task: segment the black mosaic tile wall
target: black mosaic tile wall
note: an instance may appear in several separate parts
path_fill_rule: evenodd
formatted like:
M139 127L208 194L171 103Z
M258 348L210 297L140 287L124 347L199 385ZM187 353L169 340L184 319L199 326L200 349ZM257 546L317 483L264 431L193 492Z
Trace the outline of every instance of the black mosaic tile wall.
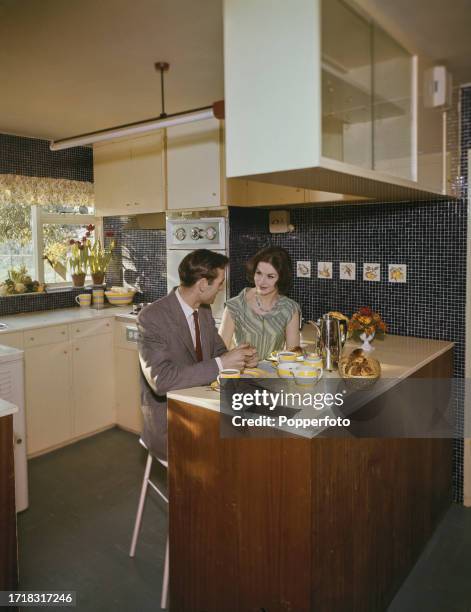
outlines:
M268 230L268 211L261 209L247 210L230 208L231 295L235 295L246 285L244 265L249 257L265 246L274 245L286 248L294 261L311 261L311 278L295 278L291 297L300 304L305 319L316 319L328 310L338 310L350 315L361 306L370 306L380 312L394 334L455 341L455 376L464 377L464 344L466 276L466 230L467 218L465 201L456 202L375 204L291 209L291 222L297 230L289 234L270 234ZM388 263L407 264L407 284L395 284L388 282ZM456 500L462 500L462 452L458 443L456 450L455 494ZM381 282L362 281L364 262L381 264ZM356 262L356 280L339 280L339 262ZM317 263L319 262L333 262L333 276L331 280L317 278Z
M167 294L166 275L166 241L165 230L147 230L125 229L129 219L125 217L106 217L104 221L104 230L113 232L117 243L116 256L107 273L106 280L108 285L121 285L124 281L138 288L140 292L135 301L151 302Z
M91 148L77 147L62 151L53 152L49 150L49 141L37 139L14 136L6 134L0 134L0 174L15 174L28 176L58 178L81 181L88 181L93 182L93 153Z
M73 307L76 306L75 298L78 294L83 293L91 292L91 287L86 288L69 289L62 291L49 294L45 293L41 294L25 294L16 296L0 297L0 316L38 311L42 311Z
M461 89L461 176L463 176L465 180L465 185L467 189L469 183L468 170L468 150L471 149L471 86Z

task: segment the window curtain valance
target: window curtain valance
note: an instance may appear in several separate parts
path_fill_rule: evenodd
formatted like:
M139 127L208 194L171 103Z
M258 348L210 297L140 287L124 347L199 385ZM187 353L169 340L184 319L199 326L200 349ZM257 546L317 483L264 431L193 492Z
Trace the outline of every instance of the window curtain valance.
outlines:
M43 177L34 177L10 174L0 174L0 205L9 204L52 205L67 205L94 206L94 196L93 183L89 182Z

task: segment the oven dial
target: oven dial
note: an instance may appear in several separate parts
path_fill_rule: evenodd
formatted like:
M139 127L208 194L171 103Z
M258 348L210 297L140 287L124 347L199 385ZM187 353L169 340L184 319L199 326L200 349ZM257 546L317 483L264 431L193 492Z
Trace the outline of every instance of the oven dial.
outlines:
M206 229L206 238L209 240L213 240L216 238L217 234L217 230L212 226L211 226Z
M191 238L194 240L199 240L201 237L201 231L199 228L195 227L194 226L191 230Z
M177 240L182 241L186 238L186 232L184 228L182 226L175 231L175 236Z

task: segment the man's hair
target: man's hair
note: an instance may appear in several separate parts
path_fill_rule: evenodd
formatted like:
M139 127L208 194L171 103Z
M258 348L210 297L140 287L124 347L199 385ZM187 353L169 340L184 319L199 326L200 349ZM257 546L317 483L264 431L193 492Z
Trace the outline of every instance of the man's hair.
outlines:
M192 287L199 279L206 278L210 285L217 278L219 269L224 269L229 261L228 257L220 253L204 249L200 249L192 252L185 256L181 262L178 269L181 284L185 287Z
M254 285L254 277L258 264L261 262L270 263L279 275L276 285L280 294L287 295L292 285L292 264L291 259L287 251L280 247L267 247L256 253L246 264L247 278L249 284Z

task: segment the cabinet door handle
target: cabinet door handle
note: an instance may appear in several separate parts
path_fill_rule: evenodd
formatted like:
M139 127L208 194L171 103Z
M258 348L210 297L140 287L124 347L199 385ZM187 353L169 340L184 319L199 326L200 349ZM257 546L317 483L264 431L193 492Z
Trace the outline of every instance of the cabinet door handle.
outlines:
M69 352L66 350L64 350L63 353L66 354Z
M129 207L132 205L130 203L126 203L126 206Z
M134 206L139 206L139 202L134 202Z
M67 332L63 331L61 333L62 335L66 335L64 334Z
M79 333L80 331L79 327L78 329L77 327L76 332Z
M108 323L106 323L106 326L108 327L111 325Z
M35 338L34 337L30 337L30 341L34 341Z
M75 347L75 351L79 351L79 350L78 346L76 349Z

